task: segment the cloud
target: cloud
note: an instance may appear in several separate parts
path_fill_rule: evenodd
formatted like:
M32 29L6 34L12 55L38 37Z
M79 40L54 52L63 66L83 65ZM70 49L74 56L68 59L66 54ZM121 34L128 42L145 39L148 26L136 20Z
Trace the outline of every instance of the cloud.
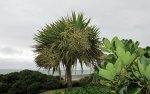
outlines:
M7 59L0 58L0 69L38 69L35 64L34 62L28 61L20 61L13 59L9 59L11 58ZM22 58L17 58L20 59Z
M6 68L13 69L27 69L25 68L35 69L36 67L34 63L34 58L33 58L34 56L32 52L33 51L28 50L30 49L25 49L24 47L24 49L12 47L0 47L0 69L8 69Z
M36 66L34 64L33 58L34 60L34 55L29 54L33 52L31 46L34 45L33 36L35 34L46 24L52 23L53 22L58 19L62 16L65 16L72 11L83 12L87 18L92 18L92 22L91 24L95 25L100 28L100 32L101 32L100 36L101 38L106 37L111 39L112 37L117 36L120 38L126 38L140 41L142 47L144 47L148 45L150 45L149 35L150 35L150 5L149 7L150 1L148 0L143 0L145 1L139 0L31 0L0 0L0 13L1 11L0 19L0 66L4 65L1 62L5 60L5 62L12 62L13 65L16 61L20 62L20 66L24 65L25 67L24 62L29 62L32 66ZM18 57L21 59L16 59ZM17 67L13 66L15 67L13 68L19 68Z

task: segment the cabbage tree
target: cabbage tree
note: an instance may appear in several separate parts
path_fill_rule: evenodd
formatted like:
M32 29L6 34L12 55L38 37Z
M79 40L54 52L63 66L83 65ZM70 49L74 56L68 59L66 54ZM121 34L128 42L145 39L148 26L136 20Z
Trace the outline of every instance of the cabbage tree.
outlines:
M100 52L99 47L100 43L98 33L99 35L99 29L94 26L90 26L89 23L90 23L90 19L88 19L84 18L82 13L77 14L74 12L73 11L71 16L63 17L53 23L47 25L43 28L38 33L34 35L34 39L36 43L34 46L34 51L36 54L36 56L35 61L38 66L47 69L51 69L55 72L60 70L60 68L61 64L64 68L66 75L67 85L68 87L72 87L72 75L71 70L76 66L78 61L81 65L81 69L83 69L83 64L87 65L87 66L98 60L100 55L101 55L101 50Z

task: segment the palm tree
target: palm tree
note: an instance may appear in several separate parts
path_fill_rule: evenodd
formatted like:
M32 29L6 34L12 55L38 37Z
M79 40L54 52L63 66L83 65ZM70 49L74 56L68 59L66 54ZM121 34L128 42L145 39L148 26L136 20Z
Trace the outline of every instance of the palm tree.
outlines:
M74 69L78 61L81 65L82 72L83 70L83 64L87 65L87 66L93 63L98 60L100 55L101 55L101 51L99 50L99 46L101 42L100 43L98 35L99 33L99 29L94 26L89 26L90 20L91 19L84 19L82 13L77 14L74 12L73 11L71 16L63 17L59 20L51 24L47 25L41 30L37 33L39 34L35 34L34 39L36 43L33 47L35 48L34 53L35 51L36 55L35 61L38 66L49 70L52 69L54 72L59 70L60 72L60 68L61 64L63 66L66 73L67 83L68 88L72 87L72 75L71 70Z

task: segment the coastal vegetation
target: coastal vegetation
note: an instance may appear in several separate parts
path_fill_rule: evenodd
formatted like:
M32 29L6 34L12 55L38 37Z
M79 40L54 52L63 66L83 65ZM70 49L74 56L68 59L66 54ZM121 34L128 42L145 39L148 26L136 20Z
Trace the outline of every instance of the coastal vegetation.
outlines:
M120 40L119 41L118 37L114 37L111 41L106 38L103 39L103 47L101 47L101 51L102 49L107 55L104 61L98 66L98 69L97 74L101 77L105 79L103 81L101 78L99 83L100 83L103 85L109 86L112 90L112 93L115 94L150 94L150 57L149 59L150 53L150 47L143 48L139 47L139 42L137 41L135 42L130 39L131 40L124 40L126 39Z
M43 28L38 33L34 35L35 44L33 47L36 54L35 61L38 67L43 68L49 70L47 71L53 70L53 72L59 71L59 76L55 76L43 74L37 71L25 70L19 72L15 72L4 75L0 75L0 93L5 94L40 94L38 93L45 94L150 94L150 47L148 46L145 48L140 47L140 43L137 41L135 42L131 39L119 39L117 36L110 40L104 37L101 42L99 35L99 28L90 25L90 19L85 19L82 13L77 14L73 11L71 16L63 17L55 22L47 25ZM83 68L83 65L92 66L95 71L90 75L81 79L72 81L72 70L76 68L78 61L81 66L82 72ZM61 71L62 67L65 71L65 79L61 78ZM46 90L49 93L45 93Z
M10 74L0 75L0 94L29 94L38 94L39 92L43 92L49 90L61 88L65 87L61 81L62 80L64 80L58 76L54 76L43 74L37 71L26 70L22 70L24 71L9 73Z
M0 76L0 94L38 94L42 92L44 92L50 90L60 89L64 89L68 86L67 85L64 79L59 76L55 76L43 74L41 72L29 70L23 70L19 72L14 72L7 74L3 75L2 73ZM73 87L81 87L85 85L90 83L92 80L92 75L89 75L89 76L82 78L78 80L74 80L72 83Z
M54 92L54 94L111 94L111 89L109 87L101 85L102 84L95 84L91 83L86 85L85 85L81 87L69 89L62 90Z

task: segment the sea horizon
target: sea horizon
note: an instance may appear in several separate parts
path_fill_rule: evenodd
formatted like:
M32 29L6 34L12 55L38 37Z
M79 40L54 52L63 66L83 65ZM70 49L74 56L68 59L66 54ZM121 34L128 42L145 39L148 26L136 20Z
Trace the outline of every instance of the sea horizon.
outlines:
M59 75L59 72L55 72L54 74L53 73L51 69L48 73L48 70L44 69L0 69L0 74L8 74L14 72L19 72L23 70L27 70L38 71L44 74L51 75L55 75ZM92 68L91 70L86 69L88 70L83 70L83 74L81 70L74 70L72 71L72 75L88 75L92 73L93 72ZM62 76L65 75L65 71L63 70L61 70L61 74Z

